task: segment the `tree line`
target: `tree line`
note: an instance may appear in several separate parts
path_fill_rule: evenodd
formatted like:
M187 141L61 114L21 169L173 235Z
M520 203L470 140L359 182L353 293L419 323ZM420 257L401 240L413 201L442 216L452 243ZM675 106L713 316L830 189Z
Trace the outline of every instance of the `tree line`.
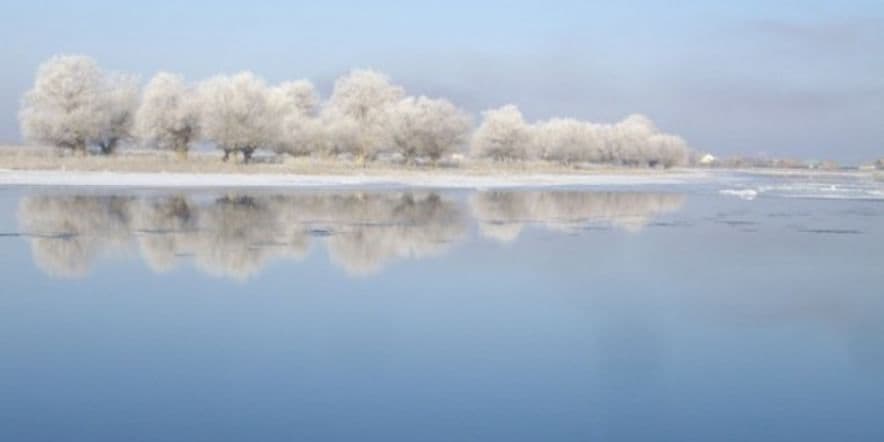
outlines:
M19 117L22 132L27 142L54 146L84 155L91 149L102 154L111 154L125 143L175 152L184 158L196 143L209 143L223 152L225 161L237 154L247 163L258 150L293 156L351 156L365 162L384 154L394 155L407 163L422 160L437 161L459 153L495 161L547 160L565 164L596 163L632 166L669 167L687 163L690 151L683 138L661 132L648 117L634 114L615 124L598 124L574 119L558 118L533 123L527 122L517 107L510 105L484 112L476 129L472 116L446 99L410 96L383 73L358 68L337 79L328 100L322 100L310 80L295 80L271 86L252 72L215 76L195 84L187 83L181 75L159 72L142 89L136 76L102 70L93 58L80 55L56 55L39 67L33 87L23 96Z

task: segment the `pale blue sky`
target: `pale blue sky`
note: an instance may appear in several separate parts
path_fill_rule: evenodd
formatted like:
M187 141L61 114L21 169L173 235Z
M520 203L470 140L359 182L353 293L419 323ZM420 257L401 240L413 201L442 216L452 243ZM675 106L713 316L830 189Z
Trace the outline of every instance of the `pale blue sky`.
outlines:
M83 53L96 57L104 67L138 73L145 79L160 69L180 72L194 81L216 73L250 69L272 81L305 77L313 79L327 96L333 78L352 67L372 67L385 71L415 94L444 95L473 113L510 102L519 105L530 119L564 115L607 122L637 111L651 116L663 129L683 135L696 148L724 154L766 152L779 156L830 157L851 163L884 155L884 1L827 2L821 1L662 2L516 1L473 2L458 0L434 2L399 1L233 2L130 2L84 0L73 2L9 1L0 6L0 42L0 142L20 141L16 114L19 100L39 63L55 53Z

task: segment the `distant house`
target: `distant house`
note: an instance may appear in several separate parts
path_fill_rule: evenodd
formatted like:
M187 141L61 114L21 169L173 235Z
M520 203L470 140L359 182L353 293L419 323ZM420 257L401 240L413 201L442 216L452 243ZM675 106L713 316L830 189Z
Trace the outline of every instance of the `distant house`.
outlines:
M713 165L717 160L717 158L712 155L707 153L707 154L703 155L698 161L700 165L709 166Z

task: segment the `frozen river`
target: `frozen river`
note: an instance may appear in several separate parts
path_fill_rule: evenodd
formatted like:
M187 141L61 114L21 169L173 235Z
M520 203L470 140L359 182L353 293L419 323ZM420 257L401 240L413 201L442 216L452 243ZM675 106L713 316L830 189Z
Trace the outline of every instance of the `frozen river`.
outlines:
M405 440L621 440L884 441L884 184L855 175L764 177L730 174L700 181L471 190L392 186L246 190L5 185L0 192L0 440L176 441Z

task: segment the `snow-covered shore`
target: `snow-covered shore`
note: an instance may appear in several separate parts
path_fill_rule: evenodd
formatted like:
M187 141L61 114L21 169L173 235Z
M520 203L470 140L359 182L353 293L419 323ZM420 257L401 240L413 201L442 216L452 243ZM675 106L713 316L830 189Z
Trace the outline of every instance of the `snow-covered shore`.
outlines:
M689 183L711 179L712 175L703 171L689 171L646 173L539 174L498 174L478 175L451 173L418 174L410 173L383 175L372 174L322 175L259 173L186 173L34 170L18 170L0 169L0 185L117 187L162 188L221 188L228 187L239 188L358 187L375 187L396 186L451 189L475 189L527 187L665 185Z

